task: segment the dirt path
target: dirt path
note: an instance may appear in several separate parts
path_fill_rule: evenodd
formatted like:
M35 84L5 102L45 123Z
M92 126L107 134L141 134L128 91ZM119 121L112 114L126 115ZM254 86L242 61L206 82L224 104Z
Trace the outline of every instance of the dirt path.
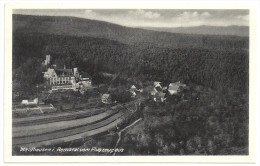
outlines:
M131 127L143 119L141 118L139 118L139 119L135 121L131 124L127 126L123 129L118 132L118 137L119 137L114 148L115 149L116 149L121 139L121 136L122 132L123 132L127 129ZM114 152L113 156L115 156L116 152Z

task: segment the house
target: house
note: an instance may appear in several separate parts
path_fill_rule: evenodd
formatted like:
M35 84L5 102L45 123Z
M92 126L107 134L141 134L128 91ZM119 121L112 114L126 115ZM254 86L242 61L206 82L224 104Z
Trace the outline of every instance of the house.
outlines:
M154 94L153 100L156 102L164 102L166 99L165 94L166 96L166 93L161 92L157 93L155 96Z
M143 88L141 86L137 85L132 85L130 89L129 90L130 94L131 92L131 97L134 98L137 94L138 93L142 93L143 92Z
M92 80L91 80L89 75L88 74L84 72L83 74L82 72L82 76L81 74L79 78L81 79L79 79L82 84L84 87L84 88L88 88L92 87Z
M157 81L154 82L154 87L158 87L162 88L162 83Z
M76 90L75 86L76 82L75 72L74 74L72 69L54 69L48 68L47 72L44 73L44 77L46 81L46 83L50 88L50 90L67 90L71 89L72 90Z
M161 86L157 86L153 88L151 92L152 97L153 96L160 92L163 92L163 90Z
M186 85L181 83L180 82L179 80L178 82L172 83L169 84L169 86L168 91L170 95L176 94L180 92L182 89L186 87Z
M135 85L132 85L130 89L130 91L136 91L137 89Z
M150 93L153 97L155 95L159 92L155 89L157 88L153 88Z
M82 84L88 87L91 87L92 85L92 80L89 78L82 78L81 83L82 81Z
M38 98L36 98L32 100L23 100L21 101L21 105L37 105L39 103Z
M112 99L110 94L103 94L101 98L102 103L109 104L113 103L112 102Z
M137 94L136 93L135 91L130 91L131 95L131 98L135 98Z
M92 85L91 78L90 80L89 76L80 75L78 71L78 68L68 69L64 66L64 69L57 69L57 68L52 66L52 68L49 67L45 73L44 71L44 77L47 87L50 91L68 90L72 90L77 91L81 86L86 87L91 87ZM46 55L46 59L45 62L49 64L50 62L50 55Z

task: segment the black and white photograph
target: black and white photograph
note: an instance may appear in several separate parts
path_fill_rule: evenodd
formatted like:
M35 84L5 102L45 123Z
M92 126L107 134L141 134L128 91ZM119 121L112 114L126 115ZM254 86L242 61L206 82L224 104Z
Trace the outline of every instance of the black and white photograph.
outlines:
M11 38L12 42L11 63L12 94L11 123L11 148L12 156L248 156L250 151L249 126L249 97L250 21L255 21L249 19L251 13L249 9L206 9L188 8L174 9L120 8L110 9L85 7L77 9L47 8L36 9L32 8L12 9Z

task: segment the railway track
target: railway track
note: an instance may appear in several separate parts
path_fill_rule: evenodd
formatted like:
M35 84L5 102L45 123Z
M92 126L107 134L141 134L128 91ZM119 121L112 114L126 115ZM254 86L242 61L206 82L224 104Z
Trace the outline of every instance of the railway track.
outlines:
M32 120L17 122L13 122L13 127L22 126L32 126L42 124L51 123L61 121L75 120L76 119L84 118L99 114L100 113L105 112L105 109L97 109L99 110L94 110L88 111L90 110L85 111L81 111L73 114L53 116L54 117L41 118Z
M129 107L134 103L130 102L128 103L104 108L96 109L92 109L83 111L79 111L71 113L64 113L57 115L52 115L22 118L20 119L16 119L13 123L14 126L18 126L13 128L13 146L17 146L36 147L50 145L79 139L104 132L110 129L115 127L125 119L131 113L124 108ZM111 114L104 114L109 111L111 111ZM25 133L26 128L30 128ZM105 116L98 117L102 114ZM19 130L19 128L22 129L24 130ZM68 123L71 121L73 123ZM61 124L64 123L64 126ZM95 115L97 118L95 119ZM29 130L32 129L32 131Z
M74 120L66 121L62 121L51 123L38 125L30 126L14 127L12 133L12 137L20 137L33 135L37 135L45 133L48 133L60 130L62 130L78 126L87 125L92 123L103 119L107 117L116 113L118 112L111 110L104 112L90 117Z
M124 118L125 118L129 115L128 114L124 114L124 115L108 124L104 126L101 126L98 128L84 132L77 134L60 138L49 140L38 142L31 143L27 144L22 144L17 146L29 147L27 148L38 147L48 146L52 145L64 143L78 140L101 133L105 132L110 129L114 128L118 125L123 122Z
M100 128L107 125L111 123L122 116L123 114L124 116L124 112L120 111L119 112L104 120L86 126L86 125L68 129L64 130L57 131L50 133L46 133L38 135L32 136L27 136L23 137L13 138L13 145L29 144L30 143L40 142L60 138L66 137L89 131Z
M84 110L85 111L80 111L64 113L60 114L40 116L34 117L30 117L18 119L14 119L13 122L13 127L28 126L38 125L43 124L56 122L61 121L65 121L79 119L88 117L96 115L106 111L106 110L110 109L115 110L120 109L121 106L119 105L108 108L100 108L96 109L96 108Z

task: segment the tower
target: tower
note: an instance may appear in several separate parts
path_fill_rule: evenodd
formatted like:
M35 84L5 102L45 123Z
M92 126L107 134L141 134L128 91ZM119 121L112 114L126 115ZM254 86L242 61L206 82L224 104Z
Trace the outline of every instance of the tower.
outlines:
M50 55L46 55L45 66L46 64L46 66L50 64Z
M78 78L79 77L78 68L73 68L73 72L75 77Z

